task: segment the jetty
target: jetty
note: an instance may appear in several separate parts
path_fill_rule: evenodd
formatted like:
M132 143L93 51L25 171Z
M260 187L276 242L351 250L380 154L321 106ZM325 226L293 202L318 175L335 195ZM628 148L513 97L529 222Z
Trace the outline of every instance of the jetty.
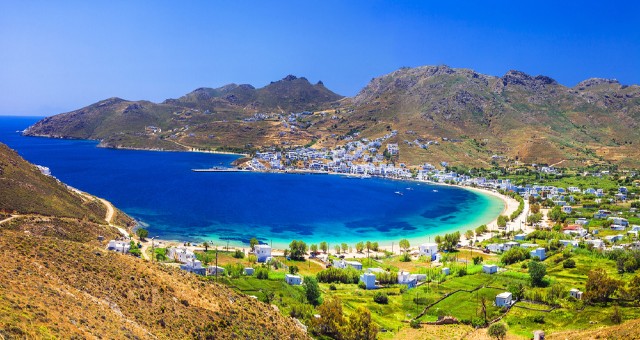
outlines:
M214 168L198 169L191 169L191 171L196 172L246 172L250 170L235 168L234 168L212 167Z

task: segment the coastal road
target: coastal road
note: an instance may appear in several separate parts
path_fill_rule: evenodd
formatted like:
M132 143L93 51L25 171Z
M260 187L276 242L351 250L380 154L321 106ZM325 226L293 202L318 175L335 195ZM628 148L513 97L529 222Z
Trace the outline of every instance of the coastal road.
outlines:
M0 224L2 224L10 221L18 217L23 216L21 215L13 215L9 217L0 221Z

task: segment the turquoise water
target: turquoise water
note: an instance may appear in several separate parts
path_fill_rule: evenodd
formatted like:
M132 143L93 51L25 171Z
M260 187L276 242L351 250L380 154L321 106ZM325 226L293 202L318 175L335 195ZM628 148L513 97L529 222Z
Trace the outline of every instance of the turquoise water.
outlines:
M237 156L200 153L117 150L97 148L97 142L24 137L17 132L39 120L32 117L0 117L0 142L7 144L32 163L49 167L53 175L69 185L107 199L136 219L150 231L150 235L169 240L201 242L205 240L220 244L247 244L251 237L257 237L263 242L272 242L274 246L283 246L296 239L311 243L326 241L333 244L339 242L376 241L386 246L405 237L416 244L436 235L456 230L466 230L491 221L502 212L505 204L498 198L458 188L380 179L356 179L333 175L303 175L238 172L234 173L194 173L190 169L230 164ZM393 194L400 190L404 195Z

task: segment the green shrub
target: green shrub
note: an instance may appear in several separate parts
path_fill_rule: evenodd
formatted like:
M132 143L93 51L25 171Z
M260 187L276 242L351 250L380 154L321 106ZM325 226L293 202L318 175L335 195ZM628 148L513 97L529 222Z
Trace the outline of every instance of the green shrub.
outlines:
M330 284L329 289L333 291L337 290L336 286L334 284Z
M416 329L417 329L421 328L421 324L419 320L413 319L410 322L410 327Z
M388 304L388 295L383 292L377 292L374 294L373 301L379 304Z
M362 289L366 289L366 285L363 281L359 281L358 283L358 287Z
M576 266L575 261L572 259L566 259L563 263L563 268L575 268Z
M245 257L245 255L243 251L239 250L235 250L235 253L234 251L233 257L237 259L241 259Z
M350 267L343 269L332 267L327 269L323 270L316 274L317 280L322 283L334 283L357 284L360 280L360 272L355 269Z
M261 280L268 279L268 269L264 268L258 268L256 271L256 277Z

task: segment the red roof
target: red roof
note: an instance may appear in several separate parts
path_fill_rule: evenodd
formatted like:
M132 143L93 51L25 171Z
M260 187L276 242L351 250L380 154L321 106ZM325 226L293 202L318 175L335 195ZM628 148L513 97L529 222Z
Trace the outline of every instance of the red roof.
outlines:
M563 230L576 230L583 229L582 226L575 224L571 224L573 225L569 225L563 228Z

